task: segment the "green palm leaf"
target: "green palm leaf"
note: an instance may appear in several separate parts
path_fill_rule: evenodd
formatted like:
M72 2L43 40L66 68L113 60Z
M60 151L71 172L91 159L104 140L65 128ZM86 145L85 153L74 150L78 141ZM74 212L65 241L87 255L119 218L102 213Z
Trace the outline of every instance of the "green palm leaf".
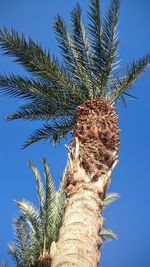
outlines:
M45 196L44 192L43 183L42 183L40 175L38 169L33 165L31 161L28 161L28 165L32 172L36 182L36 184L38 196L39 201L40 209L41 214L43 214L44 205L45 201Z
M70 112L69 110L62 111L62 107L60 111L59 108L57 105L53 105L47 104L49 105L45 106L46 102L41 103L41 100L40 102L36 101L35 103L29 103L31 104L21 106L16 112L11 114L6 117L9 121L18 119L33 120L40 120L45 121L57 119L65 116L65 112L67 116Z
M44 171L45 183L42 182L39 173L38 169L30 162L28 162L30 168L34 176L36 183L37 191L39 202L39 209L36 209L34 205L25 200L21 201L15 201L18 208L20 212L20 217L15 220L14 224L15 244L10 244L8 247L8 252L12 257L17 267L27 267L35 266L35 264L41 255L44 255L45 251L50 251L51 244L53 241L57 241L59 229L61 225L62 219L64 213L65 199L64 187L66 183L66 171L63 173L58 191L55 191L54 186L48 165L46 160L44 158L43 163Z
M11 55L16 57L15 61L23 65L27 70L36 75L49 81L57 83L59 86L63 86L65 89L74 94L74 97L81 98L80 94L77 90L72 83L70 78L66 73L65 69L59 66L58 62L55 58L51 59L50 53L43 50L41 46L30 38L27 42L24 35L20 37L18 33L14 30L12 29L10 33L6 28L2 29L4 30L0 29L0 46L4 53L5 54Z
M74 79L78 79L78 75L79 75L78 71L78 66L73 54L71 42L71 38L67 30L67 28L65 24L63 19L58 15L58 16L54 18L54 22L53 25L56 36L57 42L58 40L58 45L60 49L61 53L62 56L67 69L72 74Z
M19 260L20 265L25 266L29 266L30 259L30 250L29 252L30 245L28 231L28 229L26 221L21 217L19 218L17 218L14 223L15 232L16 246L17 252L17 256Z
M60 74L56 65L56 61L52 61L49 52L47 54L42 48L39 44L35 42L30 38L26 40L24 35L19 36L19 35L13 28L9 33L8 29L5 28L0 30L0 44L1 48L4 52L4 54L10 55L16 57L15 61L23 65L28 71L32 72L32 73L47 79L50 79L58 75L58 76L62 74Z
M93 98L93 79L91 73L91 67L90 63L91 59L89 56L90 55L89 50L89 45L87 45L87 41L81 20L81 8L79 4L78 3L71 13L72 27L72 36L71 34L72 40L72 45L74 53L74 56L79 67L80 71L82 74L82 80L85 87L88 91L88 96L91 98Z
M101 74L102 62L102 47L101 32L102 30L100 12L100 1L98 0L89 0L89 9L88 16L90 21L88 25L89 32L91 36L91 37L90 41L93 52L93 56L92 54L93 60L93 69L95 76L96 79L99 80ZM98 74L98 77L97 76Z
M12 243L8 245L7 248L8 253L12 258L14 262L17 267L21 267L19 263L19 258L18 260L16 245Z
M114 67L116 62L115 61L118 51L118 45L119 45L116 31L118 22L119 14L119 7L120 1L118 0L112 0L103 24L102 29L102 37L101 35L102 41L102 60L103 58L102 66L102 70L101 85L103 88L106 84L109 78L109 76Z
M44 120L46 121L61 118L75 114L76 108L78 104L78 101L75 101L73 97L66 92L57 88L51 86L47 83L43 83L38 80L38 81L24 77L17 76L11 75L9 77L6 75L0 75L0 86L2 91L6 94L10 96L22 98L26 98L32 100L29 104L24 105L16 112L7 116L8 120L20 119L33 120Z
M59 87L56 83L47 82L42 80L36 80L32 78L23 77L18 75L8 75L10 76L0 74L0 90L5 94L11 97L24 98L28 100L41 101L46 101L45 105L46 104L52 103L56 103L60 105L65 108L71 106L69 105L73 104L73 100L71 100L73 96L70 92L66 91L63 86Z
M55 201L55 191L54 186L50 172L49 167L45 159L43 160L44 174L46 182L46 194L44 210L45 212L45 235L47 247L50 248L50 245L54 239L53 240L52 225L52 218L53 214L52 212Z
M116 233L114 233L111 229L103 228L102 229L100 233L100 235L104 241L109 241L115 239L117 239L118 238Z
M130 96L126 90L131 88L133 85L133 84L143 73L150 65L150 55L147 55L132 63L123 70L124 74L123 78L116 76L116 78L114 82L112 83L111 88L111 92L110 99L114 102L123 94Z
M40 231L42 230L41 228L40 215L39 211L35 208L33 204L29 202L24 200L22 201L17 201L15 200L16 205L20 211L20 212L26 219L29 225L32 230L36 235L37 242L40 244L40 239L41 235Z
M87 95L87 90L84 85L83 72L80 65L77 56L76 58L76 53L75 53L72 39L67 30L67 28L62 18L58 15L59 16L55 17L53 26L56 34L56 36L61 53L62 56L64 60L65 65L73 80L76 85L76 91L77 95L80 95L80 99L83 101L84 100L86 95Z
M62 221L62 217L64 213L65 203L65 195L63 191L62 190L57 192L56 191L54 206L53 204L52 217L52 222L51 231L53 239L53 240L57 241L59 232L59 229L61 225Z
M8 29L4 28L3 31L1 28L0 33L0 44L1 48L4 52L4 54L10 55L16 57L15 61L21 64L28 70L34 73L35 74L40 75L45 78L50 78L50 73L54 66L53 65L50 58L50 54L45 52L38 43L36 43L30 38L27 42L24 35L19 36L19 35L13 28L9 33Z
M48 124L42 125L44 126L40 129L35 131L28 139L25 143L24 142L23 148L25 148L34 143L38 141L45 140L50 140L50 142L58 143L68 132L72 130L74 123L74 119L70 120L68 119L64 119L59 122L55 122L52 124L51 125L47 123Z

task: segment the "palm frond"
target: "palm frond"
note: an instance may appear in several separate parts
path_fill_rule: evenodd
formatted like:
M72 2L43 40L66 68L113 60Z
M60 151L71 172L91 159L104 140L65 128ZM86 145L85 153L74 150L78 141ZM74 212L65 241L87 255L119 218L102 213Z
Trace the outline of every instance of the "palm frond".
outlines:
M44 255L45 251L50 251L51 243L57 240L59 230L64 212L65 201L65 197L64 188L66 181L65 175L66 171L63 173L58 191L55 191L53 181L51 176L49 167L46 160L44 158L43 163L44 171L45 183L41 182L39 175L38 169L30 162L28 163L30 168L32 171L35 178L38 196L39 196L39 207L40 208L36 209L33 204L28 202L24 200L20 201L15 201L18 208L20 212L20 217L15 220L14 224L15 244L10 244L8 247L8 252L12 257L18 267L34 266L35 262L38 260L41 255ZM42 207L42 214L41 211L41 205Z
M67 176L66 175L68 167L67 165L61 176L60 181L58 192L62 192L61 191L64 193L67 183Z
M16 266L19 267L31 266L30 263L31 258L31 254L29 250L30 248L29 232L28 229L26 222L23 217L20 216L19 218L15 219L14 223L13 224L15 239L15 244L9 244L7 248L8 254L11 255L11 256L14 261Z
M46 55L46 53L39 44L35 42L30 38L28 39L30 40L26 40L24 35L19 36L19 35L13 28L10 32L7 28L2 29L4 30L0 29L0 46L1 48L4 52L4 54L13 56L16 58L15 61L22 64L28 70L34 73L35 74L40 75L45 78L49 78L50 77L51 69L53 69L53 65L51 62L50 55L49 51Z
M46 245L49 249L52 242L52 241L56 241L58 237L58 234L64 212L65 201L66 197L65 196L64 189L66 181L66 171L64 171L63 175L62 175L58 191L56 192L55 192L53 183L50 172L49 167L45 159L43 161L44 170L44 174L46 181L46 192L45 209L44 207L45 213L45 239Z
M117 193L107 193L103 201L103 204L104 208L111 204L113 202L120 198L120 195Z
M101 74L102 62L102 43L101 36L102 26L100 12L100 0L89 0L89 9L88 16L90 21L88 25L89 32L91 36L91 40L90 41L93 53L92 57L93 59L93 70L95 75L95 79L99 80Z
M65 201L65 195L63 191L61 190L57 192L56 191L55 198L55 202L53 206L52 215L52 222L51 231L54 242L55 241L58 239L59 229L61 225L62 221L63 213L64 215Z
M46 187L45 192L46 190L45 204L44 208L45 214L45 219L44 217L45 223L45 236L47 248L50 248L50 246L53 240L52 225L52 218L53 214L52 212L55 201L55 191L53 181L51 176L49 167L46 160L44 158L43 160L44 174L46 182Z
M40 255L41 252L43 248L43 238L44 234L42 220L42 216L43 216L39 210L35 208L33 204L28 202L29 201L22 200L24 201L15 201L16 204L20 212L22 218L24 219L26 226L28 226L28 228L26 230L27 237L27 241L29 245L28 250L30 256L29 259L30 263L34 262ZM21 254L23 258L24 256L24 251L20 246L20 251L18 247L19 246L21 237L18 236L18 241L16 238L16 252ZM18 229L17 231L16 226L15 224L14 226L16 230L15 230L18 234ZM29 265L25 265L25 267L27 266ZM21 236L21 231L20 234Z
M17 267L24 267L29 266L29 267L33 266L34 262L36 261L40 254L41 249L40 248L36 238L35 237L35 233L28 225L28 221L26 217L19 216L21 217L16 218L14 222L13 221L13 226L15 238L15 244L9 244L7 247L8 254L11 256L14 262Z
M71 44L70 37L69 32L68 34L67 28L63 19L59 16L59 15L54 18L53 26L56 36L57 42L58 40L58 45L60 49L61 53L62 56L67 69L67 71L69 71L74 77L76 81L76 78L78 78L78 68L77 63L74 57Z
M42 78L51 79L53 75L57 74L58 75L57 71L56 62L51 61L50 52L47 53L47 52L42 49L41 45L35 42L34 42L30 37L28 41L22 33L21 37L13 28L10 32L7 28L4 27L4 30L0 29L0 45L1 49L4 51L4 54L13 56L17 59L15 61L22 64L27 70L42 77ZM54 74L55 70L57 72Z
M37 103L33 103L33 102L29 104L21 106L17 111L8 115L7 115L6 119L9 121L15 120L18 119L30 120L31 121L36 120L40 120L45 121L57 119L60 117L60 118L66 115L69 115L66 113L70 113L69 111L67 112L67 110L59 110L59 107L56 105L49 105L45 106L44 104L47 104L44 102L42 103L38 101L35 102Z
M93 98L93 84L92 80L93 80L91 73L91 67L90 62L91 60L89 56L90 55L88 50L90 49L89 46L89 44L87 44L87 41L81 19L81 8L79 4L78 3L74 9L73 9L71 13L72 29L72 36L71 34L72 40L72 46L74 53L75 58L78 65L81 73L82 75L82 80L85 87L88 91L88 94L90 98Z
M8 253L12 258L14 262L17 267L21 267L19 263L19 258L18 260L16 245L12 243L8 245L7 248Z
M14 223L14 228L16 244L17 255L19 262L20 265L25 266L29 266L30 258L30 250L29 252L30 246L28 230L28 227L26 222L23 217L20 217L16 219Z
M43 229L41 229L40 220L40 214L38 210L37 210L33 204L25 200L19 201L17 201L15 200L16 205L18 208L23 217L25 217L29 225L29 226L36 235L37 240L40 244L40 239L41 235L40 231Z
M62 18L58 15L58 16L54 18L54 24L53 24L56 35L56 36L61 53L62 57L63 57L65 65L73 80L76 85L76 90L78 95L81 95L81 99L84 100L87 94L87 90L84 85L83 74L80 63L79 64L78 59L74 50L72 38L71 37L67 30L67 28Z
M51 206L54 202L55 196L55 190L53 181L51 175L49 167L47 163L46 159L43 159L44 175L46 183L46 193L45 206L45 210L48 215L51 211Z
M51 226L49 230L51 234L50 237L50 239L53 239L53 241L57 241L60 227L61 227L62 220L64 212L66 200L66 196L64 191L66 184L67 181L66 176L66 168L62 175L60 181L59 189L58 190L55 194L55 195L53 199L53 205L50 206L50 216Z
M52 85L38 80L30 79L26 77L23 77L11 75L10 76L4 75L0 75L0 91L2 91L6 94L10 96L22 98L26 98L32 101L28 104L21 106L18 111L14 113L7 116L8 120L20 119L33 120L50 120L61 118L65 116L69 116L74 114L79 103L78 101L74 100L73 96L66 92Z
M132 88L134 82L139 78L150 65L150 55L147 55L143 57L136 61L134 61L123 70L124 76L122 77L116 76L116 78L111 87L111 93L110 97L112 100L112 102L115 102L122 94L129 95L128 92L125 91Z
M41 215L42 214L43 214L44 205L45 201L45 196L44 192L43 183L42 183L40 175L38 169L33 165L31 161L28 161L28 165L32 172L36 182L36 186L38 195L39 202Z
M62 87L58 86L57 83L47 82L39 79L35 79L12 74L8 76L9 75L4 75L0 74L0 91L5 94L11 97L23 98L24 99L35 101L45 101L47 105L51 103L56 103L59 105L64 106L64 108L68 107L75 102L78 106L78 104L77 100L72 100L73 95L69 92Z
M57 143L70 131L71 131L74 125L74 119L63 119L59 122L55 122L52 124L51 125L47 123L48 124L43 125L43 127L42 128L37 130L29 137L25 143L24 142L23 148L25 148L34 143L41 140L48 140L51 142Z
M115 239L115 240L118 239L117 234L112 231L111 229L103 228L102 229L100 233L101 238L102 236L103 241L109 241Z
M33 99L37 97L37 99L40 92L39 88L38 83L34 82L28 78L26 77L16 76L12 74L13 75L4 75L0 74L0 91L6 95L7 95L11 97L16 97L28 99Z
M82 99L79 90L77 93L77 88L75 88L73 84L69 75L68 75L63 67L60 67L58 62L55 58L51 59L50 53L49 51L47 52L42 49L41 45L35 42L30 38L26 40L24 35L19 36L19 35L13 28L9 33L8 29L4 28L4 30L0 29L0 46L4 53L5 54L14 56L16 59L15 61L23 65L27 70L40 77L49 81L57 83L59 86L63 86L68 91L73 93L74 97L81 100Z
M101 51L102 57L102 67L101 65L102 70L101 83L101 87L104 88L109 78L109 76L114 67L116 62L115 61L118 51L118 45L119 45L116 31L118 22L119 14L119 9L120 1L118 0L111 0L111 3L108 9L108 11L104 20L102 28L102 36L101 34L102 42L102 53Z

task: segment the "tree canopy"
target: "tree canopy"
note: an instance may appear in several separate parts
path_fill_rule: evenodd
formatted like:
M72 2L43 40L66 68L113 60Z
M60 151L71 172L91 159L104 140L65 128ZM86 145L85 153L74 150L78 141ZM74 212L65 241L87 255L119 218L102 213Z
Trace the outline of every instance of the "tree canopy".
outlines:
M22 119L29 120L40 120L44 122L41 128L36 130L25 142L23 147L27 147L31 144L43 139L52 141L56 143L69 132L74 129L76 118L76 110L78 106L87 100L93 99L97 97L106 101L112 105L121 100L124 104L126 96L133 97L129 91L133 85L134 81L143 73L150 63L150 55L146 55L138 60L133 62L125 67L121 68L118 56L119 43L117 31L120 1L118 0L112 0L105 16L102 20L100 12L100 0L90 0L88 15L89 21L85 28L82 23L81 14L81 8L78 3L70 14L71 20L71 30L69 32L64 21L59 15L54 18L53 26L61 53L62 59L62 63L48 51L42 48L40 44L32 40L32 38L26 39L24 35L20 35L13 29L9 31L7 28L0 29L0 47L4 54L15 57L15 62L19 63L31 74L28 78L14 74L7 75L5 74L0 74L0 91L9 96L23 99L28 102L20 107L17 111L7 116L8 120Z

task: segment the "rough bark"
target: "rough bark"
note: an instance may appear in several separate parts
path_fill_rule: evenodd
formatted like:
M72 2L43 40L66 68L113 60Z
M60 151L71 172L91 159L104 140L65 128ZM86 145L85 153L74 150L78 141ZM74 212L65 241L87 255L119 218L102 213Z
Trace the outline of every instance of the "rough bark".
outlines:
M97 98L86 102L78 107L76 121L76 125L72 142L68 148L69 152L68 157L67 184L66 188L67 200L66 208L61 229L60 228L59 238L57 243L53 242L51 249L50 256L52 261L51 266L56 267L78 266L83 267L97 267L100 257L99 249L102 243L100 236L100 232L102 228L103 220L102 218L103 202L106 190L110 182L111 173L117 162L117 154L119 142L118 135L117 116L113 107L111 107L105 102Z
M102 220L99 215L99 210L101 206L101 202L95 189L92 185L89 185L81 183L76 185L74 189L70 194L67 205L65 215L63 221L63 225L60 231L59 240L56 245L53 243L51 250L52 266L75 266L92 267L97 266L99 259L99 255L98 248L102 242L98 234L99 230L102 226Z

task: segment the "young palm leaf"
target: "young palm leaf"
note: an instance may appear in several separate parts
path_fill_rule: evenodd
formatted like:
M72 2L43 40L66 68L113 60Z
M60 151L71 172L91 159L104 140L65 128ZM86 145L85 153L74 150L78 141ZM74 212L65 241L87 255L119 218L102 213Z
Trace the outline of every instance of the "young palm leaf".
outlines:
M101 238L102 236L103 241L109 241L115 239L117 239L117 234L112 231L111 229L103 228L102 229L100 233Z
M53 238L52 223L53 217L53 213L52 215L55 200L56 196L55 195L55 191L53 181L50 172L49 167L45 159L43 160L44 174L45 182L46 186L45 188L46 196L44 209L45 213L44 215L45 225L45 233L47 246L50 248L50 245L54 239Z
M106 84L109 79L110 75L110 73L114 70L114 66L116 69L116 58L118 51L118 42L117 35L116 31L118 22L119 14L119 0L112 0L105 19L104 20L102 32L102 37L101 35L102 41L102 58L103 56L102 71L101 84L102 88L105 87Z
M53 25L56 36L57 42L58 40L58 45L60 49L63 61L65 64L67 70L72 76L73 80L79 83L81 87L81 79L79 79L79 77L81 78L82 76L82 72L81 72L77 62L75 56L73 52L72 43L70 35L67 30L67 28L62 18L58 15L58 16L54 18L54 22ZM83 91L83 96L85 93L85 91ZM84 87L83 88L84 90Z
M8 247L8 252L12 257L15 263L18 267L34 266L35 262L37 262L43 256L47 253L49 256L51 245L53 241L57 241L59 228L60 228L63 215L64 211L65 199L64 189L65 181L65 172L63 176L63 179L57 192L55 191L49 168L47 163L44 158L43 162L45 182L42 182L37 168L29 161L28 164L33 174L35 179L38 197L39 203L39 209L36 209L34 205L25 200L19 201L15 201L20 213L20 217L17 218L14 222L15 244L10 244Z
M36 182L36 184L38 196L39 201L40 209L41 214L43 214L43 213L45 198L43 184L42 184L40 175L38 169L29 161L28 160L28 165L32 172Z
M89 3L89 13L88 11L89 21L88 27L89 33L91 38L90 39L91 48L92 56L92 60L91 67L93 71L94 77L94 78L97 82L97 86L99 86L102 72L103 61L102 54L102 41L101 37L102 29L102 25L100 13L100 4L99 0L90 0Z
M150 55L147 55L142 58L138 59L140 60L135 61L125 68L123 70L123 77L116 76L115 78L116 78L114 82L112 82L111 89L110 87L111 91L110 98L111 98L113 103L114 102L121 96L122 98L123 94L129 96L131 96L129 95L127 90L132 88L132 87L134 83L144 72L150 65Z
M79 4L78 3L71 13L72 29L72 36L71 34L72 40L72 45L74 53L74 55L76 59L76 61L82 74L82 80L85 87L88 93L87 95L89 98L93 98L93 85L91 71L89 52L89 48L87 44L87 40L85 36L85 31L84 31L81 19L81 8Z
M103 207L105 208L106 207L118 199L120 196L118 193L107 193L103 201Z

